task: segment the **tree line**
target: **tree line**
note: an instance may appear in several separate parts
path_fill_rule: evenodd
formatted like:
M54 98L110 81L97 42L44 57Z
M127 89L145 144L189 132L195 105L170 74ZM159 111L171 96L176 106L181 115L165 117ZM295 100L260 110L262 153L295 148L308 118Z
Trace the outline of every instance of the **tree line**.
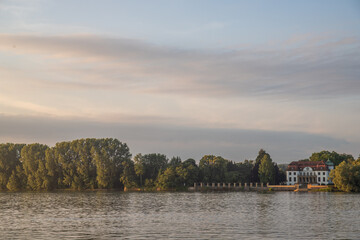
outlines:
M64 189L85 189L108 188L116 188L121 187L120 178L125 166L130 160L131 155L128 146L115 139L81 139L68 142L60 142L51 148L46 145L36 143L27 145L23 144L0 144L0 190L41 190Z
M135 155L133 159L128 146L116 139L109 138L99 139L89 138L57 143L53 148L39 143L29 144L16 144L10 143L0 144L0 191L6 191L29 190L34 191L43 190L66 189L80 190L91 189L111 189L138 188L150 190L161 189L185 189L196 182L213 183L232 183L236 182L247 183L252 182L278 184L286 181L285 171L276 164L265 150L261 149L255 160L246 160L242 162L235 162L227 160L220 156L206 155L201 158L198 165L192 158L182 161L179 156L168 159L166 155L157 153ZM343 191L360 191L360 157L356 162L351 155L322 151L311 156L309 160L316 161L329 159L339 166L331 173L335 184Z
M257 160L236 163L225 159L220 156L206 155L198 163L192 158L183 161L178 157L173 157L169 160L165 155L157 153L145 154L138 154L132 159L128 145L112 138L98 139L90 138L58 143L53 147L37 143L31 144L16 144L10 143L0 144L0 190L16 191L21 190L30 190L34 191L41 190L66 189L82 190L89 189L137 188L154 189L168 189L185 188L192 185L196 182L267 182L275 184L285 180L285 173L281 171L264 150L260 150Z

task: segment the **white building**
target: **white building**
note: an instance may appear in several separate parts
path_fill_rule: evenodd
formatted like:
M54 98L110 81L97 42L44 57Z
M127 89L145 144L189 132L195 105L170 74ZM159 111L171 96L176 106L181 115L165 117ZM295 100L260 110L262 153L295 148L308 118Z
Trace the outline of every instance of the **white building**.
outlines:
M307 184L309 183L315 185L325 185L332 184L332 182L329 178L329 174L332 169L334 169L334 165L329 159L326 163L323 161L300 161L292 162L288 165L286 173L287 179L287 185L302 184Z

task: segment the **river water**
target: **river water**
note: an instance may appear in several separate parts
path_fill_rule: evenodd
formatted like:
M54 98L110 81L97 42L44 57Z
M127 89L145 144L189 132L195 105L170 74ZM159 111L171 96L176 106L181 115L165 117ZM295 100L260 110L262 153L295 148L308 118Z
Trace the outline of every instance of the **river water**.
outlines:
M270 193L242 192L208 193L143 193L101 192L66 192L44 193L0 193L0 239L177 239L360 239L360 194L326 193L304 193L284 192Z

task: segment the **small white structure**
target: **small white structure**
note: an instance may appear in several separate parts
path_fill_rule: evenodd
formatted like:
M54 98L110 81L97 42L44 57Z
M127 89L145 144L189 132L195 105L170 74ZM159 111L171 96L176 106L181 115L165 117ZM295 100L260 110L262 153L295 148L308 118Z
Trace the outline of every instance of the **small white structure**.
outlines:
M287 185L302 184L325 185L332 184L332 182L329 178L329 174L332 169L334 169L334 165L329 159L326 163L323 161L297 161L293 162L288 165L286 173L287 181Z

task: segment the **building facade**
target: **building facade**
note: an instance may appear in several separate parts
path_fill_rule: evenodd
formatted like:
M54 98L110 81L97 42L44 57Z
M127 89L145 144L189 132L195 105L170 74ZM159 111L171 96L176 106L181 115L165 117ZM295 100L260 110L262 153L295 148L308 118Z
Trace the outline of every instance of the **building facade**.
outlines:
M332 169L334 169L334 164L328 160L327 162L321 161L298 161L292 162L288 165L286 173L287 179L287 185L302 184L325 185L332 184L332 182L329 178L329 174Z

